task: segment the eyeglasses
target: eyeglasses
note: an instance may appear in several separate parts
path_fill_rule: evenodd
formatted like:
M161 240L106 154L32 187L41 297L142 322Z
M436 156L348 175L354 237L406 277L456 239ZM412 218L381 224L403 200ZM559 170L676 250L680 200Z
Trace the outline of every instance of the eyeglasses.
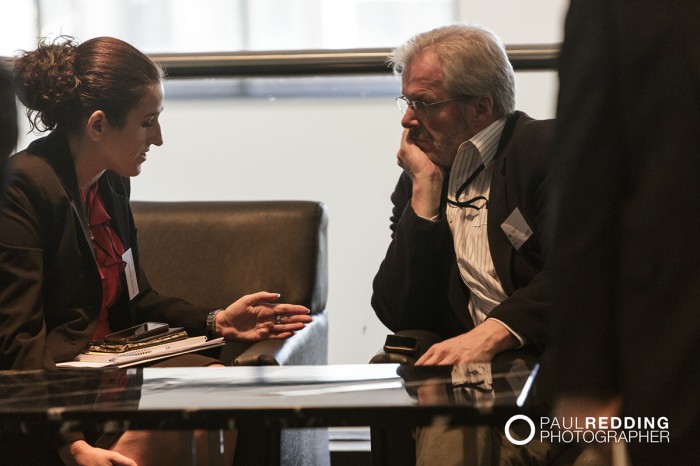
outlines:
M431 107L441 104L453 101L460 99L474 97L467 95L462 95L449 99L432 103L416 100L411 100L404 96L395 97L398 107L402 114L405 114L409 108L413 109L417 113L425 112Z

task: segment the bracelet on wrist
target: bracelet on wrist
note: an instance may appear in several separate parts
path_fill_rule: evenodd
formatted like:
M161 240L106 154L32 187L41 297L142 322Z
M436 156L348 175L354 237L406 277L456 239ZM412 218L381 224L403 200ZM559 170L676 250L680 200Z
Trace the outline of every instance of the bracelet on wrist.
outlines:
M221 333L217 331L216 324L216 316L218 313L223 311L223 309L217 309L212 311L207 315L206 322L206 330L205 334L208 340L214 339L220 337Z

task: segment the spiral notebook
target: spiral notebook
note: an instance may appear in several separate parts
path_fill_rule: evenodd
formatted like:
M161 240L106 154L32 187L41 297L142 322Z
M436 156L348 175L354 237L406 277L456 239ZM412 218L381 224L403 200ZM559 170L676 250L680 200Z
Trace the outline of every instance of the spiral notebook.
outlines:
M224 338L219 338L208 340L203 336L197 336L153 346L120 353L90 352L81 353L72 361L57 363L58 368L86 368L117 367L121 368L158 360L177 355L193 352L224 345Z

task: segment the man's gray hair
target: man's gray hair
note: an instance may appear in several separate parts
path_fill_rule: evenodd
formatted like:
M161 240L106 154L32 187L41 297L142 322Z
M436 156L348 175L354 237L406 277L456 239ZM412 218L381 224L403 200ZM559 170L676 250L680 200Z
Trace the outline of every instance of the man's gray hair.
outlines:
M409 66L415 56L429 49L437 54L442 64L448 91L456 96L467 95L493 98L494 113L498 118L511 113L515 110L515 95L514 72L502 42L494 33L483 27L471 25L451 25L434 29L424 33L418 34L394 50L389 60L395 74L400 76L405 68Z

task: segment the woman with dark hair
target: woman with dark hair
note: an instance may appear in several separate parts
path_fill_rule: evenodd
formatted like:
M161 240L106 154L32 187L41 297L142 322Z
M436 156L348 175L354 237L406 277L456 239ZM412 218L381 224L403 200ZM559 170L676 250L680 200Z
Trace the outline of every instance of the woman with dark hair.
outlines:
M56 363L74 359L91 341L141 322L158 321L184 327L190 335L222 336L228 340L254 341L270 338L287 338L311 321L306 307L274 302L280 295L263 291L242 297L224 309L200 308L178 298L159 296L151 287L139 264L136 229L129 205L130 177L138 175L151 146L163 144L159 119L163 106L162 69L131 45L115 38L101 37L78 44L71 37L40 43L38 48L15 58L16 87L21 102L25 105L32 129L52 132L9 159L5 171L0 218L0 369L53 369ZM114 452L91 447L81 438L68 440L62 449L64 461L73 464L100 464L108 459L113 464L132 465L132 461ZM199 355L186 355L170 365L208 365L219 362Z

